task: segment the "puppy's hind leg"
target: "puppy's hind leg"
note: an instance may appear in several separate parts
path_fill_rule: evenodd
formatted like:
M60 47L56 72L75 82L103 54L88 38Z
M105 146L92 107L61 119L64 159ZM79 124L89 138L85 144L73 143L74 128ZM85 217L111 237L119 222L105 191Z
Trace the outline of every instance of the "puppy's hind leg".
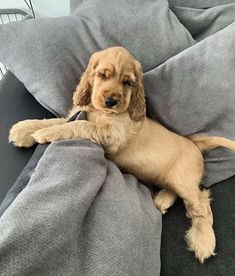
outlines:
M170 190L174 191L177 195L183 199L186 209L188 218L191 218L192 224L185 237L189 250L194 251L196 257L202 263L211 256L215 255L214 250L215 250L216 242L213 226L213 217L210 205L210 198L209 191L201 191L199 188L203 172L203 159L201 153L195 149L190 155L186 154L181 156L168 172L165 180Z
M210 205L209 191L200 191L198 185L194 183L194 185L179 185L175 184L175 191L184 201L188 216L192 219L192 224L191 228L187 232L185 238L188 245L189 250L194 251L196 258L198 258L201 263L203 263L205 259L209 258L211 256L215 255L214 250L215 250L216 242L215 236L213 228L213 217Z

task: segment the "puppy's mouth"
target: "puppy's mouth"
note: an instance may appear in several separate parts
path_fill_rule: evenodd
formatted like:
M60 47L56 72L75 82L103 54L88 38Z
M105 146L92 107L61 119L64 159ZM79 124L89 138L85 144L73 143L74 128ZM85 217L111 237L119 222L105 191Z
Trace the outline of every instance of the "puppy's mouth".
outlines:
M118 106L117 107L118 103L117 105L110 107L104 106L103 109L104 112L107 113L111 114L112 113L119 113Z

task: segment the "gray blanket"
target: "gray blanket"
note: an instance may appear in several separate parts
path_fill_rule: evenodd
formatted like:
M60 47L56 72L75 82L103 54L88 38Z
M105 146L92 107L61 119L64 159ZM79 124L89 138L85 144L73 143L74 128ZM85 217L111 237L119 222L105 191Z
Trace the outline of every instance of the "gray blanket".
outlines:
M40 161L27 186L18 196L2 216L0 222L0 276L27 275L41 275L45 276L60 275L85 275L89 276L96 275L150 275L158 275L160 270L159 254L161 230L161 217L152 202L149 190L137 181L135 177L122 173L113 163L104 158L104 150L99 146L86 140L74 140L70 141L57 142L48 147Z
M160 275L160 251L161 217L152 202L149 190L133 176L122 174L113 163L105 159L103 149L88 140L58 142L51 144L44 153L26 187L6 210L0 219L0 275L82 275L86 276L99 275ZM172 8L180 21L191 33L195 40L195 44L175 55L162 64L145 73L144 77L149 116L158 120L171 129L183 135L201 132L235 139L235 95L234 91L235 83L235 50L235 4L216 6L210 9L176 7ZM232 176L235 170L235 154L225 149L218 149L205 156L206 164L206 172L203 183L207 186Z

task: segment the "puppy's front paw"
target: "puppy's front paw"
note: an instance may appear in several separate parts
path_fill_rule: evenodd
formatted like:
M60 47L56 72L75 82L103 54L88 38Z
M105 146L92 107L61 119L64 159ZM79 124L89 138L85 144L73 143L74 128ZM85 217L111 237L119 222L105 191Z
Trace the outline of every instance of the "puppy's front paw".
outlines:
M25 147L27 148L32 146L35 142L34 138L30 135L34 132L34 129L31 128L30 120L26 120L24 121L18 122L17 124L13 125L14 126L10 129L9 136L9 142L11 142L16 146L21 147Z

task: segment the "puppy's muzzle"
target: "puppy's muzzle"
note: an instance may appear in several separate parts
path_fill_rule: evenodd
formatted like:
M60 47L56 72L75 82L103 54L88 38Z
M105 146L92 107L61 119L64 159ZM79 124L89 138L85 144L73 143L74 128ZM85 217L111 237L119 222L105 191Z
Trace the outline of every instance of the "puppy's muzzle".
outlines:
M105 103L106 107L111 108L117 105L118 101L112 98L113 97L108 97L106 98L105 99Z

